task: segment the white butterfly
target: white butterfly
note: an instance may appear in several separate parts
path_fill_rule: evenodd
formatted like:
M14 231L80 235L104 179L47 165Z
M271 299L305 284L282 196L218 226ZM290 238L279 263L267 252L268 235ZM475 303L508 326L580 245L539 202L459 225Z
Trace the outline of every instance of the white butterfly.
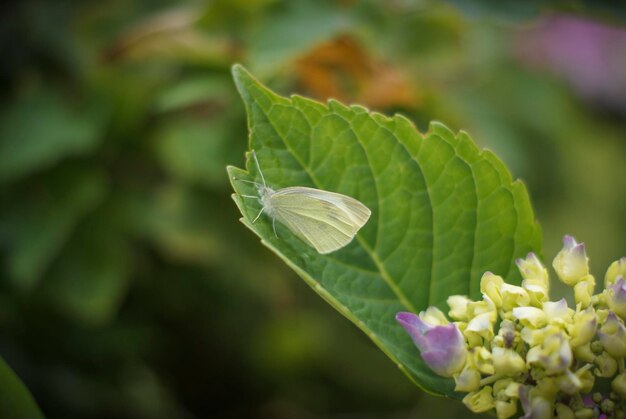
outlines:
M263 183L250 182L257 186L259 197L243 195L244 197L257 198L262 205L262 209L252 222L256 222L263 212L272 218L274 224L276 219L289 228L295 235L314 248L321 254L327 254L337 250L349 244L363 225L367 222L371 214L370 209L356 199L345 195L307 187L287 187L275 191L266 185L264 177L260 169L256 153L252 151L257 167Z

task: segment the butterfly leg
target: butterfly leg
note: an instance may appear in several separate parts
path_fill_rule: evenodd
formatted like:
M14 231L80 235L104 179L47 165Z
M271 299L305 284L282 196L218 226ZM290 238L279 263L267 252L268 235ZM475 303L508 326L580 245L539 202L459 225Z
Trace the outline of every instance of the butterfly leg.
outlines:
M255 223L259 218L263 212L264 210L264 208L261 209L261 210L253 220L252 223Z
M273 230L276 238L278 238L275 225L276 223L275 224L276 220L275 216L272 220Z
M240 178L233 177L233 180L239 181L240 182L249 183L254 185L258 187L261 186L258 182L251 181L243 179L238 179Z
M246 195L240 194L242 195L238 195L245 198L253 198L257 199L259 198L258 196L250 195Z

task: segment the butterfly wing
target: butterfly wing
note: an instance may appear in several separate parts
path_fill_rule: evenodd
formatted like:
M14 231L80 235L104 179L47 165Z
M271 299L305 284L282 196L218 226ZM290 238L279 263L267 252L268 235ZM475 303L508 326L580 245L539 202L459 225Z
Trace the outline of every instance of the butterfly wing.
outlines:
M322 254L326 254L339 249L349 244L359 230L369 219L371 212L366 206L357 200L346 195L305 187L290 187L276 191L270 198L274 216L295 234Z

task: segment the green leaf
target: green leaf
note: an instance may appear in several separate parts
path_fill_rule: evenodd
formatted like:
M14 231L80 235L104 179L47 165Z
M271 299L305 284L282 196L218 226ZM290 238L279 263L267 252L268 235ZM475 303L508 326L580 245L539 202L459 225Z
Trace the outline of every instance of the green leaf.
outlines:
M201 77L196 77L178 82L173 85L166 88L158 94L155 103L155 109L160 112L166 112L177 111L206 103L216 102L223 106L230 106L234 93L231 86L221 73L219 76L213 75Z
M167 121L158 131L154 140L156 147L157 156L164 167L171 175L182 180L206 185L210 187L222 187L226 181L223 168L226 163L233 155L233 150L242 151L243 146L241 141L235 142L231 141L233 134L230 124L233 119L222 114L221 118L206 118L202 119L182 118Z
M41 90L22 97L10 106L0 112L0 183L15 180L52 165L64 157L88 153L98 145L101 129L105 115L101 108L92 104L87 106L73 105L56 92L51 90Z
M53 265L38 291L56 304L62 312L63 311L83 323L94 325L106 324L113 319L123 301L130 283L132 252L127 238L125 238L120 228L121 223L114 207L115 202L108 202L83 221Z
M271 74L320 43L331 39L339 34L348 32L354 25L354 18L346 12L346 8L331 2L312 2L296 0L285 3L284 7L266 17L267 22L258 29L251 33L249 39L250 50L248 59L251 67L263 74Z
M513 260L540 249L541 236L523 184L513 180L504 165L489 151L480 151L466 133L455 134L440 123L432 123L427 134L421 135L409 120L399 115L389 118L358 106L347 107L333 100L325 105L297 96L288 99L274 94L254 79L240 66L234 66L233 75L248 112L251 149L255 150L268 185L275 189L291 186L307 186L342 193L359 199L372 210L372 217L350 245L324 257L305 244L278 222L276 236L268 216L251 223L261 209L257 200L241 197L256 194L254 186L241 180L262 181L254 164L249 157L246 171L230 166L229 173L235 192L235 200L243 215L243 223L260 237L262 241L300 275L318 294L365 332L414 382L427 391L454 396L452 380L434 375L420 359L418 350L394 319L396 313L402 311L418 312L433 304L447 311L445 302L449 295L462 294L479 297L479 279L486 270L498 273L514 284L521 282Z
M18 377L1 357L0 360L0 417L5 418L22 419L38 419L44 417L36 402L28 390Z
M105 198L107 185L103 174L94 170L79 170L71 168L56 171L46 176L41 185L31 185L29 194L20 194L11 207L0 211L0 238L6 239L7 255L7 265L9 276L16 285L23 289L30 289L34 287L54 259L60 252L79 221Z

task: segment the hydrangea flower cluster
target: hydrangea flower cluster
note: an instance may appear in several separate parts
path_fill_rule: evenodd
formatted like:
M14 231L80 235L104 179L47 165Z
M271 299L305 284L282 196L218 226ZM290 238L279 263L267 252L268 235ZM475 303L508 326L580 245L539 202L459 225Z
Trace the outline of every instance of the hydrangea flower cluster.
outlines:
M432 306L418 315L411 313L398 313L396 318L409 334L419 349L423 360L437 375L454 378L456 391L468 393L462 401L472 412L483 412L495 409L498 418L505 419L517 415L520 404L525 418L571 418L626 417L626 372L625 368L626 346L626 256L612 263L606 272L603 291L594 294L596 279L590 274L584 244L576 242L573 237L564 236L564 246L553 261L553 266L560 280L573 288L576 308L570 308L565 299L549 301L549 279L547 270L533 253L515 262L523 279L521 286L507 284L501 277L489 272L484 274L479 285L483 299L475 302L464 296L456 295L448 297L449 319L437 308Z

